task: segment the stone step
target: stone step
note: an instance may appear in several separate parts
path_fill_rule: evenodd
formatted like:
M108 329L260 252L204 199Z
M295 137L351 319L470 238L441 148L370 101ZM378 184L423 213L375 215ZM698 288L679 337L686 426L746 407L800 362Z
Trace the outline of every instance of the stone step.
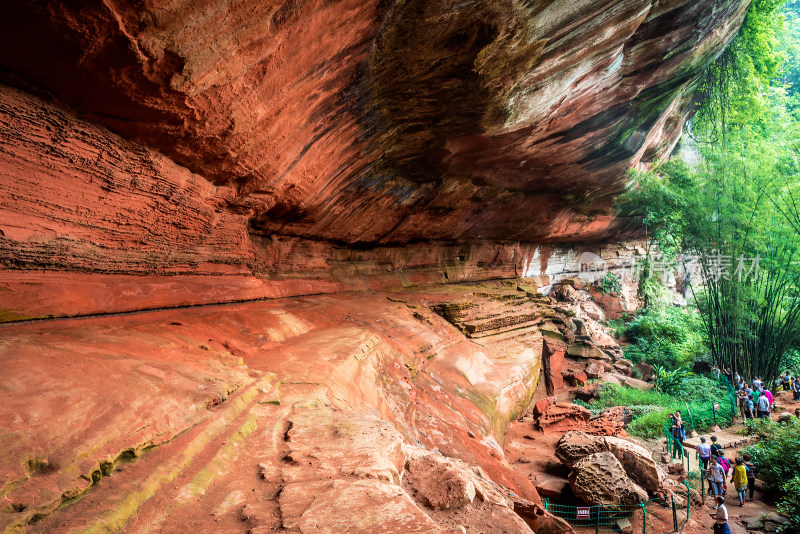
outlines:
M258 422L254 410L263 403L278 403L277 390L272 383L275 375L268 375L242 387L195 426L172 440L143 455L125 472L104 478L101 485L94 488L82 499L61 508L44 520L29 528L29 532L71 532L92 533L121 531L147 502L188 472L196 472L187 488L187 495L196 495L205 490L222 471L222 465L233 449L257 428ZM197 459L210 457L211 461L198 464Z

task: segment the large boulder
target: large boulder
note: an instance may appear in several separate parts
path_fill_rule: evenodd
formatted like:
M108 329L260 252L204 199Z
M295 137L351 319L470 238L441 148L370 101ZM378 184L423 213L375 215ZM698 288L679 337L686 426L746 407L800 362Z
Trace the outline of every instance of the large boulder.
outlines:
M555 456L567 467L573 468L584 459L599 452L609 452L617 459L627 475L638 485L650 492L655 492L661 488L664 474L657 466L648 450L644 447L629 440L610 436L594 436L586 432L573 431L565 433L556 445Z
M591 505L632 505L648 499L648 493L633 481L627 474L623 466L614 454L610 452L595 452L574 464L568 479L574 494L585 502Z
M571 468L578 462L584 458L594 453L601 452L607 452L607 447L603 438L591 435L581 431L571 431L564 434L557 444L555 451L555 456L565 465Z
M651 493L657 491L661 486L661 477L657 466L650 453L645 447L624 439L613 437L605 437L604 439L607 449L620 461L629 477L639 485Z

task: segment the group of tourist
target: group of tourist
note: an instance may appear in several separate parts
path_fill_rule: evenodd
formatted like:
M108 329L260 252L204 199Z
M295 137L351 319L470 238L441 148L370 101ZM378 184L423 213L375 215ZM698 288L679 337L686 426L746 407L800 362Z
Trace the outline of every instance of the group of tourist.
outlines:
M702 470L709 484L709 494L715 496L724 495L727 489L726 479L731 473L731 480L739 496L739 505L743 506L747 496L748 488L750 502L754 497L754 485L756 469L749 455L743 455L735 460L732 465L726 457L723 448L717 441L717 436L711 436L711 445L708 445L705 437L700 438L701 443L697 446L696 450L702 464Z
M730 368L722 368L712 367L712 371L716 377L725 376L730 382L736 391L738 406L743 419L753 419L757 417L764 419L769 418L774 404L774 397L768 386L761 377L757 376L749 383L737 373L732 374ZM794 401L800 401L800 376L792 376L788 370L775 381L775 387L792 392Z
M711 514L715 521L714 534L729 534L728 519L728 512L725 506L725 494L727 490L727 481L730 474L730 482L736 490L740 507L743 507L749 492L749 500L754 501L756 468L750 455L746 454L736 458L733 464L726 458L723 448L719 443L716 436L711 436L711 445L708 445L705 437L700 438L701 443L695 448L702 464L702 470L708 483L708 491L715 499L715 512Z

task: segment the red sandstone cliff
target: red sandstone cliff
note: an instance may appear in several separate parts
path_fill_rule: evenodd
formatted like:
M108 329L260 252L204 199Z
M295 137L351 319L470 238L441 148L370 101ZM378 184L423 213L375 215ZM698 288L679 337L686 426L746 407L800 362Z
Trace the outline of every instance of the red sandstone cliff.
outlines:
M547 264L545 252L525 243L594 242L628 236L636 227L613 216L610 198L621 189L626 169L666 155L675 144L689 109L698 73L732 37L749 3L743 0L474 2L458 4L440 1L243 2L150 0L133 2L16 2L4 8L0 39L0 207L0 320L141 308L523 274L531 263Z

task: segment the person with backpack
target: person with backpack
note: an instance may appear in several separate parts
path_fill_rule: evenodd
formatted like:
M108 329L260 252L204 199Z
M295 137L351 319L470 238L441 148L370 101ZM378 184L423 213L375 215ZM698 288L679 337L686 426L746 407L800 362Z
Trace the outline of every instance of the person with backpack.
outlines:
M765 388L762 393L765 397L766 396L769 402L771 408L774 403L774 399L773 394L769 391L770 390Z
M679 419L674 414L670 414L671 424L670 433L673 439L672 448L672 459L683 458L682 434L681 427L679 425Z
M743 386L737 393L737 402L741 416L743 421L747 418L747 398L748 396Z
M674 415L675 415L675 424L679 430L681 444L686 439L686 435L685 426L683 421L681 412L677 409Z
M747 470L741 457L735 459L735 463L732 474L731 481L733 483L738 495L740 503L739 504L742 508L746 499L746 495L748 484Z
M717 437L712 435L710 439L712 443L710 447L710 453L712 457L715 456L719 456L719 452L720 450L721 452L722 448L717 442L718 438Z
M781 378L781 384L784 391L790 391L791 379L789 371L786 371L784 375Z
M706 471L706 477L713 496L722 496L723 492L723 486L725 479L725 474L723 468L717 463L717 459L715 456L711 456L708 469Z
M752 394L748 396L746 403L746 410L745 414L747 419L755 419L755 405Z
M752 458L750 454L745 454L742 456L747 472L747 479L749 494L749 500L752 502L754 499L755 482L757 469L755 465L752 462Z

